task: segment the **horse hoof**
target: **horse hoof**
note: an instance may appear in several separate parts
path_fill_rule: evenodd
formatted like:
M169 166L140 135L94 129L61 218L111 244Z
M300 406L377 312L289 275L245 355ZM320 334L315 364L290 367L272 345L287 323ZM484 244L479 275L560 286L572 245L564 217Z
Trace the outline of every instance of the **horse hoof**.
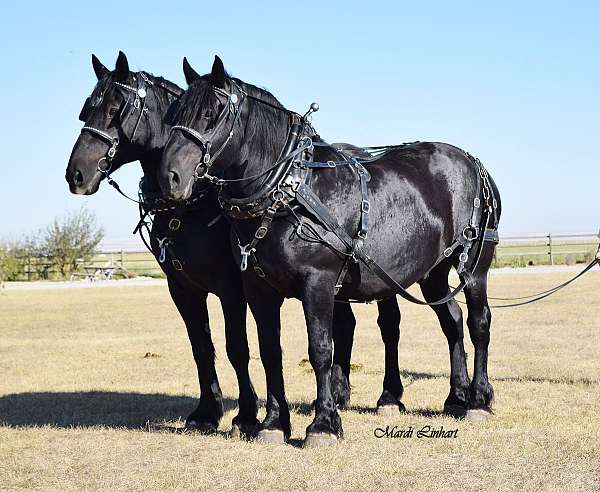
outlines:
M303 446L305 448L331 447L336 445L338 441L338 437L334 434L326 433L307 433Z
M191 420L187 420L185 426L185 431L191 431L198 432L204 434L211 434L216 433L217 429L217 425L211 422L205 421Z
M256 439L258 442L270 444L285 444L285 439L284 433L282 430L274 429L262 429L257 433Z
M242 431L241 426L238 424L232 424L232 427L229 433L229 437L232 439L241 439L245 435Z
M382 405L377 407L377 411L376 412L378 416L387 417L394 417L399 416L401 412L399 406L397 405L393 405L387 404L389 405Z
M482 422L487 420L493 415L490 411L483 409L470 409L466 411L465 420L472 422Z
M229 437L233 439L246 439L251 438L256 436L257 428L256 424L245 425L237 423L232 423L232 427L229 433Z
M467 412L466 408L462 406L453 404L449 404L444 406L444 411L443 413L448 416L456 418L463 418L466 416L466 412Z

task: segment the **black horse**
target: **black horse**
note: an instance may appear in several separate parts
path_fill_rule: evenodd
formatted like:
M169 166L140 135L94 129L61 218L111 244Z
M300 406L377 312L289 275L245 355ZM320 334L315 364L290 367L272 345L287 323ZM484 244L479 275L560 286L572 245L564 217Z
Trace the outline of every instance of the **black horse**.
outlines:
M247 372L248 354L245 320L246 304L242 293L239 269L233 262L229 247L229 224L222 219L216 198L210 192L202 199L197 196L182 208L156 197L158 189L156 175L168 133L164 120L170 106L183 91L173 83L144 72L130 72L126 56L120 52L114 72L109 72L94 55L91 59L98 83L79 116L86 124L74 147L66 173L71 192L78 194L94 194L103 180L125 163L140 160L144 173L142 190L146 201L144 207L155 215L150 236L152 249L167 277L170 293L186 325L198 371L201 393L198 408L186 419L186 427L207 432L214 431L223 412L222 396L214 366L214 353L209 326L206 299L208 291L220 297L226 324L227 354L236 371L240 388L240 413L234 420L233 431L241 430L249 434L256 426L256 397ZM399 314L397 303L395 299L380 303L378 323L387 335L386 352L391 363L386 366L385 390L378 406L380 413L398 412L403 407L399 400L402 390L398 366ZM332 388L337 403L342 407L348 403L350 396L349 374L355 319L349 305L336 305L334 326L335 354ZM115 137L119 139L112 157L107 154L114 147ZM173 218L179 230L171 230ZM360 151L345 144L346 150ZM144 92L143 101L138 92L141 88Z
M286 110L269 92L228 76L218 56L209 75L200 76L183 60L189 87L181 99L164 153L159 181L164 193L169 199L184 200L190 195L194 181L204 178L222 187L221 202L233 217L237 237L233 243L243 261L249 257L253 265L244 276L244 291L258 325L261 356L266 371L268 392L267 413L260 432L290 435L289 414L281 371L279 310L285 296L302 300L308 331L310 361L316 375L317 391L315 418L307 429L306 445L332 444L343 432L330 385L332 362L332 327L335 293L343 280L337 299L391 299L398 293L409 298L404 288L418 281L425 299L433 305L449 345L451 368L450 391L445 403L445 412L455 415L489 411L494 393L486 375L491 314L487 301L486 278L495 246L493 240L500 213L499 192L480 162L456 147L441 143L417 143L391 148L365 166L340 154L311 132L305 118ZM469 379L463 342L462 311L449 293L448 273L454 265L460 272L469 311L468 325L475 352L473 381Z
M214 194L195 193L195 197L182 207L154 198L159 190L156 177L169 131L162 121L169 107L183 91L173 83L145 72L130 72L126 56L120 51L114 71L110 71L93 55L92 64L99 82L85 104L80 117L86 124L75 144L67 167L66 176L71 192L78 194L92 194L96 192L102 179L126 163L139 160L144 173L142 190L146 199L144 206L154 217L150 237L152 250L167 277L170 294L185 323L197 368L200 387L200 400L198 406L186 419L186 427L204 432L214 432L224 411L222 394L214 364L215 354L211 336L207 306L207 296L209 292L219 297L224 315L227 355L236 373L239 386L239 413L233 420L233 431L253 434L257 424L258 400L248 372L249 354L246 330L246 304L239 271L229 249L230 224L222 216ZM111 158L109 153L114 147L116 151Z

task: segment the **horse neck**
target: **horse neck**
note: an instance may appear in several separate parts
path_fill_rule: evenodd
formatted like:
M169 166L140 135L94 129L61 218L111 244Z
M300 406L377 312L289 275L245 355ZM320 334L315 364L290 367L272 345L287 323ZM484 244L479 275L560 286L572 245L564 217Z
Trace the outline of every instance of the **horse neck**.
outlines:
M249 128L250 117L248 119L242 133L243 137L250 135L250 137L240 143L239 151L224 154L223 160L231 163L227 168L224 174L225 179L243 180L230 184L231 195L237 198L247 197L259 191L268 179L270 172L256 179L246 179L266 172L280 157L282 151L285 146L289 129L289 118L287 113L282 112L266 127L258 130ZM238 154L232 158L231 154ZM257 102L253 104L261 104Z
M160 191L160 187L158 179L158 173L162 158L163 148L159 148L150 150L143 155L139 159L144 175L144 188L149 191Z
M167 111L172 101L172 97L169 96L165 89L156 86L152 89L156 92L154 96L156 104L156 109L150 113L146 122L148 135L145 142L135 149L135 153L139 154L139 160L143 170L145 183L154 190L160 190L157 175L161 163L163 150L168 139L169 133L169 128L163 121ZM172 90L179 89L176 85L165 80L162 81L172 86Z
M162 151L168 139L169 133L169 128L164 122L165 115L176 96L169 91L175 92L179 91L184 92L178 86L165 79L161 79L161 83L152 87L153 97L157 107L145 117L149 135L143 147L144 152L158 150Z

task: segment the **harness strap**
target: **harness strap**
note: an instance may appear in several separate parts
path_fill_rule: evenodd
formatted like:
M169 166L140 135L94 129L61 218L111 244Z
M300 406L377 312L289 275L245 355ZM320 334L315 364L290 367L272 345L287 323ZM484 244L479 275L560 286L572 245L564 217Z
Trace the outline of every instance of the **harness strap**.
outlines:
M304 185L300 185L297 191L297 199L299 203L321 220L323 224L341 240L348 249L352 249L353 241L350 237L333 216L329 212L312 190ZM439 305L444 304L454 297L463 290L466 285L465 281L461 281L458 287L443 298L429 303L421 300L413 296L401 285L397 282L367 254L363 250L359 249L356 253L357 258L361 261L401 296L405 299L416 304L425 305Z
M279 202L275 202L274 204L268 207L261 220L261 222L254 235L252 240L247 245L242 245L239 239L239 234L234 230L236 234L240 251L240 271L246 271L248 264L248 257L252 259L254 270L261 277L265 277L264 272L260 269L255 253L257 244L265 237L269 230L274 217L277 211Z
M359 177L360 182L361 200L361 204L360 208L361 212L361 218L360 227L357 236L357 241L358 245L357 248L361 248L364 241L367 237L369 226L370 202L368 196L368 182L370 179L370 175L366 169L362 164L355 162L355 167Z

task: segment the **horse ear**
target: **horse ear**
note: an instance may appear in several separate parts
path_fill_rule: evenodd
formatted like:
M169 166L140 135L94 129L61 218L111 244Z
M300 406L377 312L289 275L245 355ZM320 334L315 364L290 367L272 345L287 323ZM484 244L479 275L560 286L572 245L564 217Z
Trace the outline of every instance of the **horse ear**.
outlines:
M129 74L129 67L127 58L125 54L120 50L116 63L115 68L115 79L119 81L124 81Z
M110 71L106 68L94 54L92 54L92 65L97 78L99 80L103 78L108 75Z
M211 75L213 82L213 86L221 88L225 88L226 74L223 62L222 61L219 56L215 55L215 57L212 68Z
M191 84L196 80L200 78L200 76L191 66L188 61L186 57L184 57L183 60L183 70L187 84L189 85Z

